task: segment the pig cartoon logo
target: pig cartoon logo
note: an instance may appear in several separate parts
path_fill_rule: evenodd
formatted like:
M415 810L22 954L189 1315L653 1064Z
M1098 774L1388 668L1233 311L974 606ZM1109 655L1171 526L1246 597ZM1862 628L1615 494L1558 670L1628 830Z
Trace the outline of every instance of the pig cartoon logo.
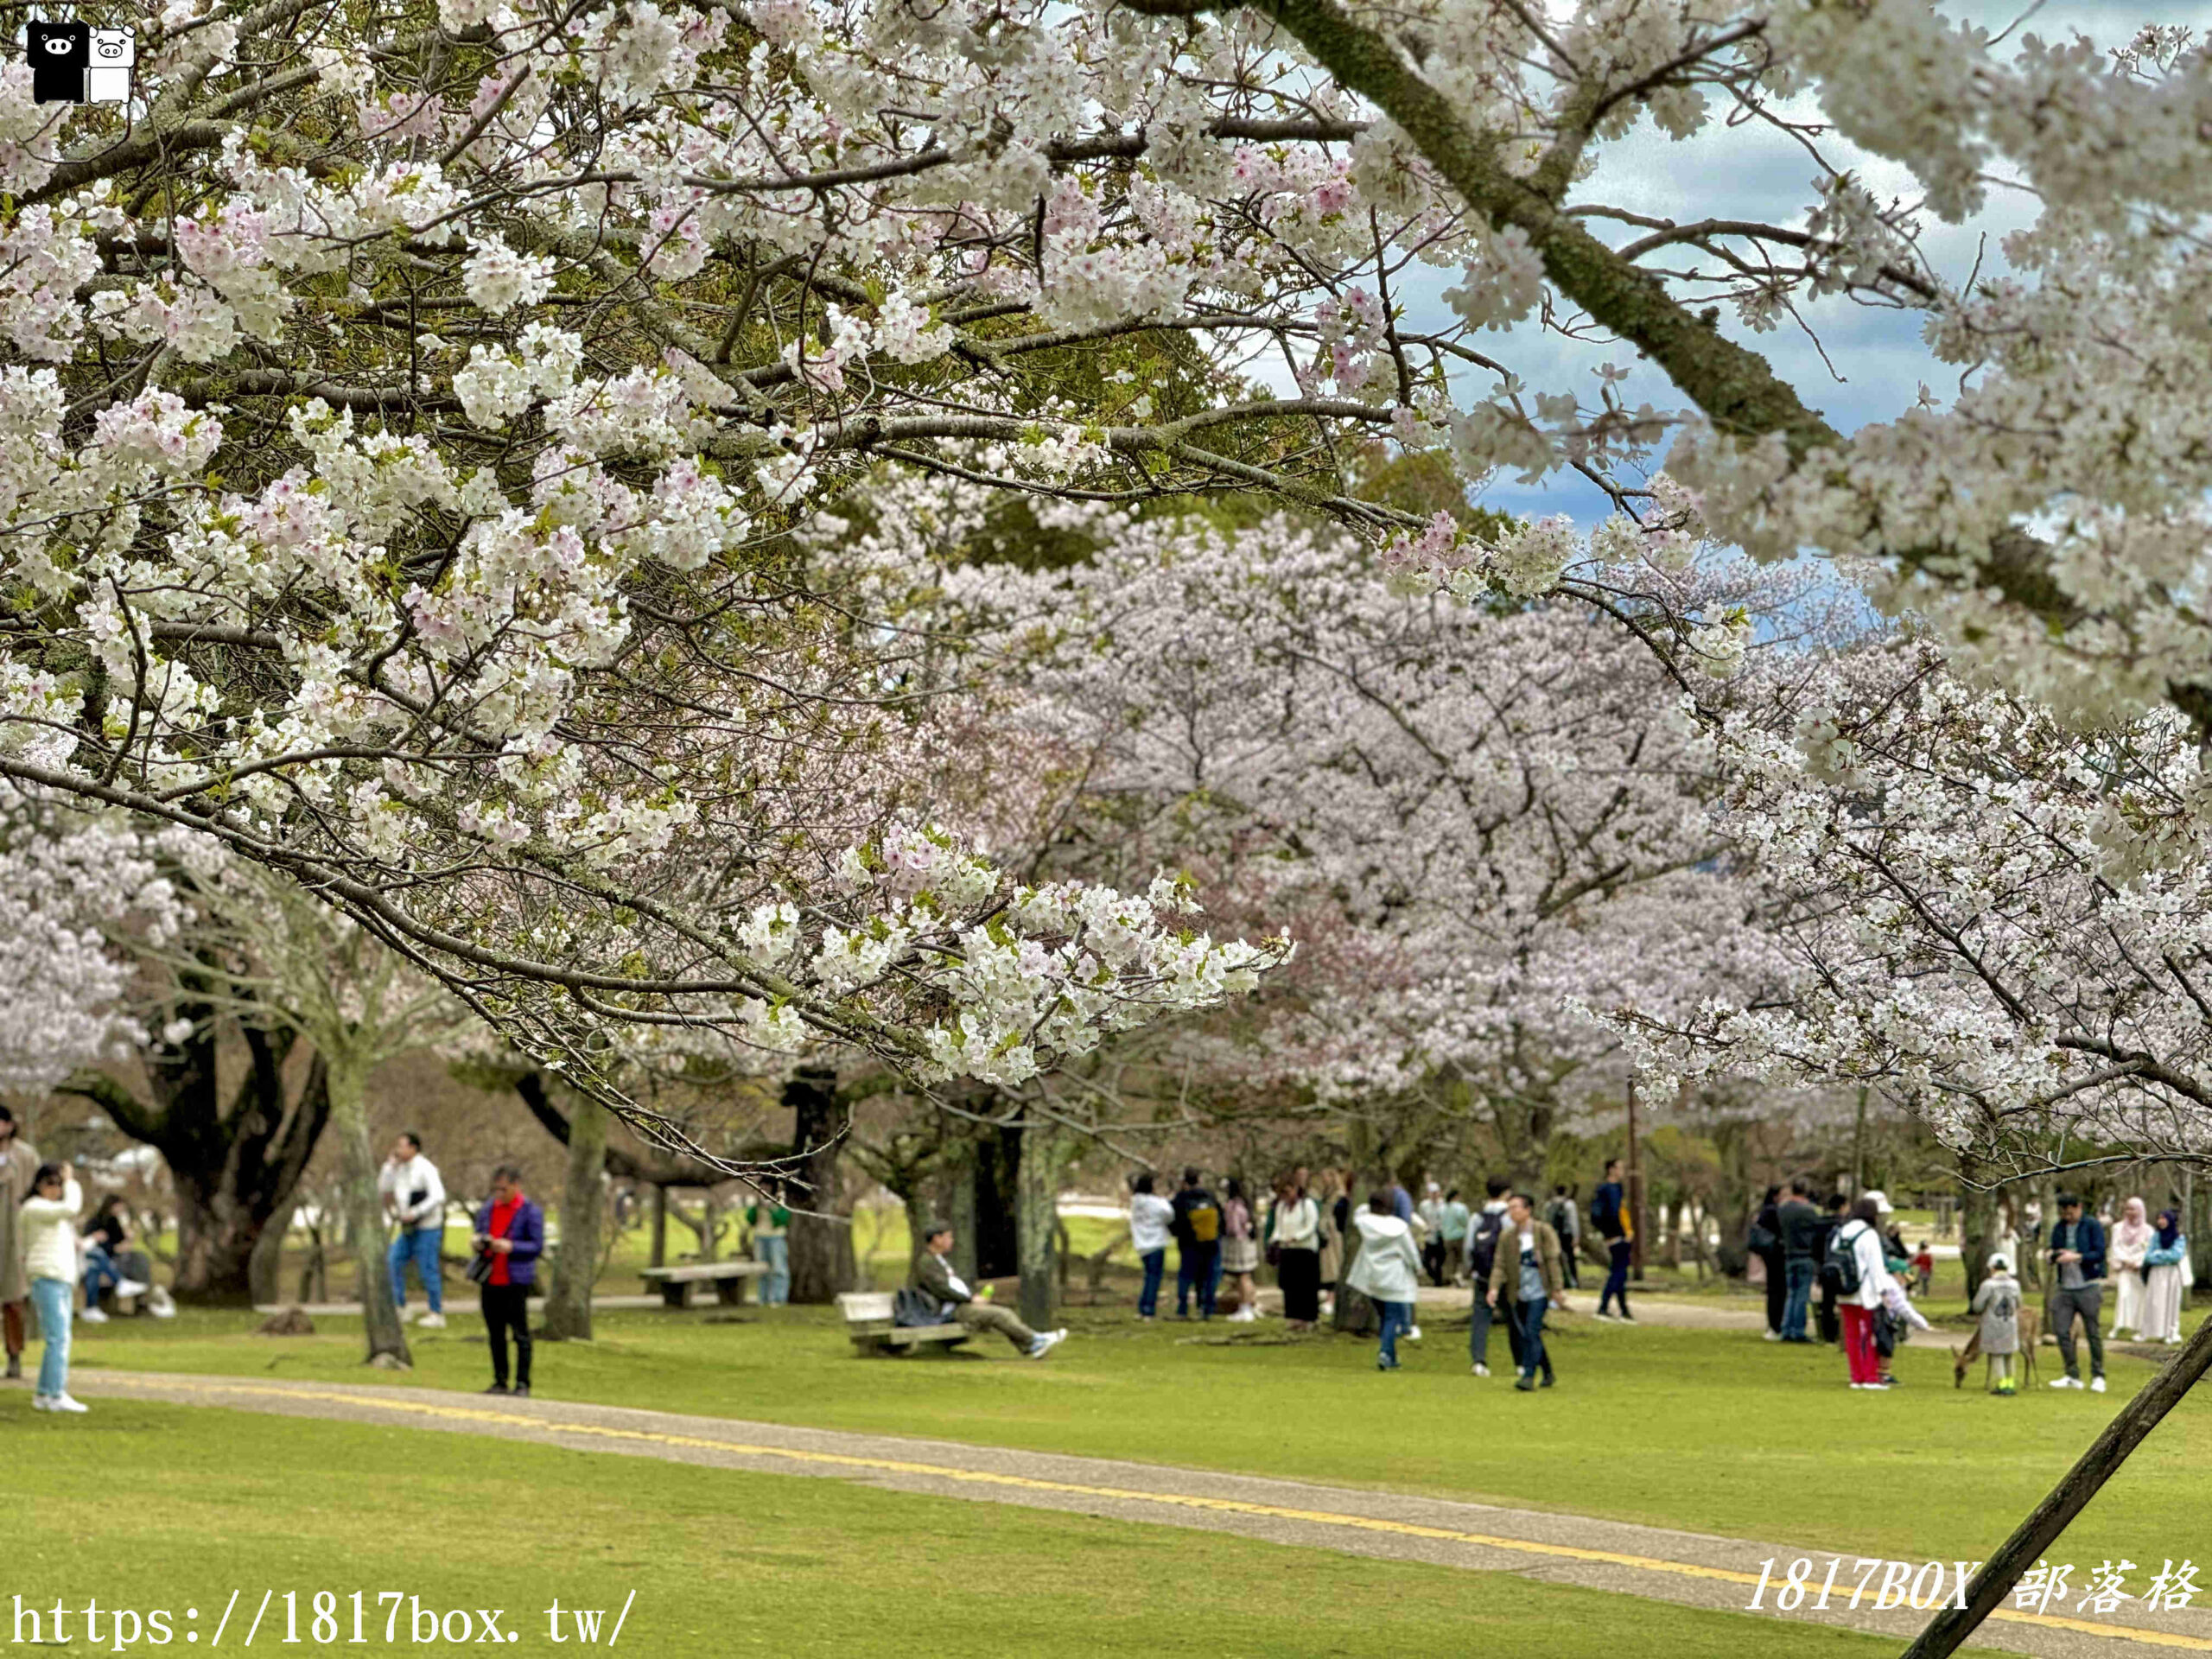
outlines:
M135 55L135 32L128 27L94 27L82 21L53 22L35 19L27 24L27 54L32 67L35 103L128 103Z

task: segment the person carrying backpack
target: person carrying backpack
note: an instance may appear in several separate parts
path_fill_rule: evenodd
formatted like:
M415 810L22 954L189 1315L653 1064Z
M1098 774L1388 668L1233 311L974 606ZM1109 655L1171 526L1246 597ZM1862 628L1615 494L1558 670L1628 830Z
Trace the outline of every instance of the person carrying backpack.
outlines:
M1884 1306L1885 1293L1894 1289L1902 1302L1902 1293L1885 1265L1881 1238L1875 1227L1881 1212L1878 1195L1867 1194L1854 1201L1828 1252L1841 1306L1844 1344L1853 1389L1881 1390L1891 1385L1882 1382L1872 1331L1876 1312Z
M1495 1310L1487 1295L1498 1243L1505 1224L1509 1182L1493 1176L1486 1181L1487 1201L1471 1222L1466 1238L1465 1267L1475 1292L1471 1313L1470 1351L1472 1376L1488 1377L1487 1346ZM1509 1333L1517 1369L1521 1355L1517 1328L1509 1324Z
M1194 1166L1185 1169L1182 1186L1172 1201L1173 1214L1173 1230L1179 1245L1177 1319L1188 1319L1192 1290L1196 1290L1200 1319L1210 1321L1213 1315L1219 1271L1223 1212L1212 1194L1200 1185L1200 1173Z

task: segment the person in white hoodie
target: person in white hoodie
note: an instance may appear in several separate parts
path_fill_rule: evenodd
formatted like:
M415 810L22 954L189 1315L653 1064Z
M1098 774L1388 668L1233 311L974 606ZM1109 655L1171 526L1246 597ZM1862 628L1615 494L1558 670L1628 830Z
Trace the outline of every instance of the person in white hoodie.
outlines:
M1901 1285L1888 1270L1877 1224L1888 1203L1880 1192L1870 1192L1857 1198L1836 1234L1830 1252L1844 1255L1840 1297L1844 1342L1852 1389L1882 1392L1893 1385L1881 1379L1880 1361L1875 1349L1873 1326L1876 1309L1886 1306L1894 1319L1925 1331L1928 1323L1911 1306Z
M1359 1251L1346 1283L1374 1302L1382 1318L1376 1369L1385 1370L1399 1369L1395 1344L1400 1332L1411 1331L1421 1265L1413 1226L1396 1214L1393 1194L1385 1189L1372 1193L1368 1209L1353 1217L1359 1241Z
M67 1386L75 1284L78 1270L75 1219L83 1205L83 1194L70 1164L40 1165L34 1176L31 1194L19 1206L17 1231L44 1346L33 1403L34 1409L79 1414L88 1409L67 1393Z
M436 1166L423 1154L419 1136L405 1131L397 1138L378 1183L386 1211L394 1217L398 1229L389 1249L388 1268L393 1300L403 1322L406 1318L405 1269L411 1261L424 1288L428 1311L420 1322L423 1328L443 1328L441 1261L447 1195Z

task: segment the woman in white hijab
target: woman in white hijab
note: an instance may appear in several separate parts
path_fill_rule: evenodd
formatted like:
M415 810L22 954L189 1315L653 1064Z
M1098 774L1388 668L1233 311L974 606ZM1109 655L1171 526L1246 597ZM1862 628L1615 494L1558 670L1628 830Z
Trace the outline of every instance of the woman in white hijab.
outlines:
M2181 1341L2181 1312L2192 1282L2188 1240L2181 1231L2177 1213L2169 1209L2157 1218L2153 1241L2146 1259L2146 1287L2143 1330L2145 1339L2176 1345Z
M2148 1222L2144 1199L2135 1197L2126 1199L2122 1217L2112 1229L2107 1252L2107 1270L2116 1287L2116 1306L2112 1336L2117 1340L2125 1332L2140 1339L2146 1336L2145 1258L2153 1243L2154 1233Z

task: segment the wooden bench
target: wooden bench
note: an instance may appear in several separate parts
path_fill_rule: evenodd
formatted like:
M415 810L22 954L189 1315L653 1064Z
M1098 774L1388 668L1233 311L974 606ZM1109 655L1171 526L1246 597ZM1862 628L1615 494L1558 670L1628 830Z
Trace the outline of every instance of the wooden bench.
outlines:
M649 1268L640 1272L649 1288L658 1288L668 1308L678 1310L685 1309L690 1287L695 1283L713 1282L719 1301L727 1306L742 1305L746 1281L768 1273L767 1264L748 1258L724 1262L696 1262L673 1267Z
M893 1295L890 1293L842 1294L836 1299L855 1345L861 1356L911 1354L930 1344L943 1344L946 1349L965 1341L973 1334L963 1325L950 1323L924 1326L898 1326L893 1324Z

